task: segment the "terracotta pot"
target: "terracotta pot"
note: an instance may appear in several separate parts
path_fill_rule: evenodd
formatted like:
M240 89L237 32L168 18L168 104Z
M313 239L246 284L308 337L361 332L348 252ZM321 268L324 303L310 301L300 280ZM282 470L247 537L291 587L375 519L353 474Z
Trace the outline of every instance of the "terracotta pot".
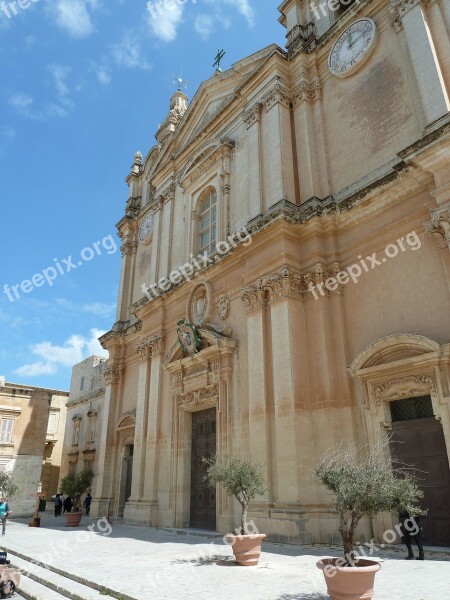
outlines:
M261 552L261 545L267 534L257 534L241 535L237 536L229 533L226 537L227 541L231 544L237 563L242 566L253 566L258 563Z
M83 514L82 510L78 512L68 512L64 513L68 527L76 527L80 525L81 519Z
M327 590L331 600L371 600L373 596L374 581L376 572L382 567L378 562L368 559L357 559L358 566L354 567L336 566L336 561L342 560L337 558L323 558L316 563L317 567L322 570L324 575L327 586Z

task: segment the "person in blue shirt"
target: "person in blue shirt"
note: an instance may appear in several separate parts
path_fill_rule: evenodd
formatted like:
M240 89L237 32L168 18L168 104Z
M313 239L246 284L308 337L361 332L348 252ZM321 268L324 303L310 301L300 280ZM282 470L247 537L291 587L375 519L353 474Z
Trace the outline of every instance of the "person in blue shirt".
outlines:
M0 503L0 519L2 523L2 535L5 535L6 521L8 515L10 514L10 510L5 498L1 496Z

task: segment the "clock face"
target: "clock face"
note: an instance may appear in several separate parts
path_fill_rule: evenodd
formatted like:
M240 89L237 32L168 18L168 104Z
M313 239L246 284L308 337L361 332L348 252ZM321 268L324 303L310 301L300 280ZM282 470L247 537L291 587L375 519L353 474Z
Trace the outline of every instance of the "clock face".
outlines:
M349 76L362 66L369 57L375 46L377 34L376 26L373 20L368 18L364 18L355 22L344 31L333 46L328 59L329 70L336 76L341 78Z
M139 240L142 242L148 242L151 237L153 231L154 215L153 213L148 213L145 217L141 223L139 230Z

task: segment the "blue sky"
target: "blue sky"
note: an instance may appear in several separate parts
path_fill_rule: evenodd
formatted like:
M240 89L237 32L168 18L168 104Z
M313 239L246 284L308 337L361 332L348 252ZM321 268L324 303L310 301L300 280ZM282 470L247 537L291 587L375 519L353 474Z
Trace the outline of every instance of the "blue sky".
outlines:
M120 244L114 224L121 218L128 191L124 182L136 150L146 153L154 143L154 134L168 110L169 99L174 90L172 79L183 69L183 76L191 82L187 94L192 97L200 83L213 74L212 63L219 47L227 50L223 68L271 43L284 44L284 29L278 24L277 0L161 0L153 3L140 0L23 0L12 9L8 0L0 11L0 161L2 225L0 243L0 373L9 381L68 390L72 365L100 349L96 338L114 324L120 267Z

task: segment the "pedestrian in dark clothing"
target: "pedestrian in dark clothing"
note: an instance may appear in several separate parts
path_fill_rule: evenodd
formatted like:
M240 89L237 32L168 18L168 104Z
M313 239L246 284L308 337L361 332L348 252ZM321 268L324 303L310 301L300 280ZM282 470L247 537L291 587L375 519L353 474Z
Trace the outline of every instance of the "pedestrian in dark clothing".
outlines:
M84 505L86 510L86 515L89 515L90 511L91 501L92 501L92 497L90 493L88 493L84 501Z
M68 495L64 501L63 508L64 506L64 511L70 513L72 510L72 498L69 496Z
M54 501L55 517L60 516L61 516L62 512L62 499L60 495L61 494L56 494Z
M5 497L1 497L0 502L0 518L2 525L2 535L5 535L6 521L7 517L9 516L11 511L10 511L8 503L6 501Z
M402 539L406 546L408 551L408 554L405 560L411 560L415 559L412 547L412 543L414 543L418 546L419 554L416 560L424 560L424 550L421 539L421 531L420 520L418 516L412 516L406 511L401 511L399 514L400 526L401 524Z

